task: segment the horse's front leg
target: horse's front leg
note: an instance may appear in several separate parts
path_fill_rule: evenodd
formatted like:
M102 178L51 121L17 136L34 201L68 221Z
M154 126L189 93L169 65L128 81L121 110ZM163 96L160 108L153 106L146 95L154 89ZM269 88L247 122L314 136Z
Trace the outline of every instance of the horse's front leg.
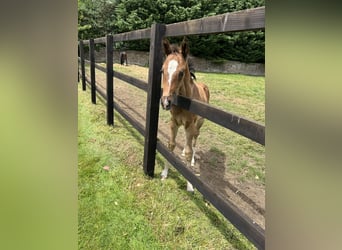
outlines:
M169 150L170 150L172 153L174 149L176 144L175 140L178 130L179 126L177 126L176 122L172 119L171 118L170 127L171 133L170 135L170 139L168 145ZM166 161L165 166L161 174L161 179L164 180L167 178L169 167L170 165L168 161L167 163Z
M195 162L194 161L194 152L192 142L194 137L196 133L196 129L194 124L192 121L191 123L187 123L185 126L186 141L184 150L183 150L187 164L191 163L189 164L192 166L194 166ZM194 189L192 184L188 181L187 182L187 191L192 192L194 192Z
M191 165L192 167L195 166L196 149L196 145L197 139L199 135L199 131L201 127L203 124L204 119L200 117L194 125L192 131L192 136L193 134L192 141L192 154ZM185 156L185 146L182 152L182 156Z
M192 143L194 136L195 129L193 123L188 123L185 125L185 129L186 139L185 146L183 151L186 161L189 162L192 160L193 152Z
M176 145L176 141L175 141L178 131L178 129L179 127L174 119L171 119L170 124L170 137L168 145L169 150L170 150L172 153Z

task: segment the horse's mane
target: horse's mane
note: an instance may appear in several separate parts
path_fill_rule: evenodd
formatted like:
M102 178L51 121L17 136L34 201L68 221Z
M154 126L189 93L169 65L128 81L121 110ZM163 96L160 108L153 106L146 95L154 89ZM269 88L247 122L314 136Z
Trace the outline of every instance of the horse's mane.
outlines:
M188 63L189 70L192 77L196 80L195 71L194 65L193 62L190 57L189 57L187 61Z

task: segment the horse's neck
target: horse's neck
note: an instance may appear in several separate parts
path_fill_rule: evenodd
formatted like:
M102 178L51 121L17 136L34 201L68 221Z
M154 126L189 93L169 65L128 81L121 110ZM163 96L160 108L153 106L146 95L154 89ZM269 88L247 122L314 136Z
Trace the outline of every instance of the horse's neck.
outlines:
M184 82L179 92L180 95L187 97L191 97L192 95L192 84L194 83L190 81L192 81L190 76L190 72L187 72L187 73L184 78Z

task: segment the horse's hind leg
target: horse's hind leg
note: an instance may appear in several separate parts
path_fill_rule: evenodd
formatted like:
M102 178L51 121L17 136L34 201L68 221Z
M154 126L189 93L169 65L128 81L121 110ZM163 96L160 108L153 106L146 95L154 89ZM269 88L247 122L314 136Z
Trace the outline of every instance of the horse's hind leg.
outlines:
M192 148L193 150L191 162L191 166L193 167L195 166L195 162L196 148L196 144L197 136L195 136L193 140L193 144Z

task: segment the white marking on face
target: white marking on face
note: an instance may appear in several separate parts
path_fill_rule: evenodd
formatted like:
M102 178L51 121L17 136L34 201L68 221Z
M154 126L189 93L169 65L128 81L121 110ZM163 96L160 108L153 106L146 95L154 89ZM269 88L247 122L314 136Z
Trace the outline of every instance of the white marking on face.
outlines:
M168 65L168 72L169 80L168 78L169 87L170 89L172 77L178 66L178 62L175 60L171 60Z

